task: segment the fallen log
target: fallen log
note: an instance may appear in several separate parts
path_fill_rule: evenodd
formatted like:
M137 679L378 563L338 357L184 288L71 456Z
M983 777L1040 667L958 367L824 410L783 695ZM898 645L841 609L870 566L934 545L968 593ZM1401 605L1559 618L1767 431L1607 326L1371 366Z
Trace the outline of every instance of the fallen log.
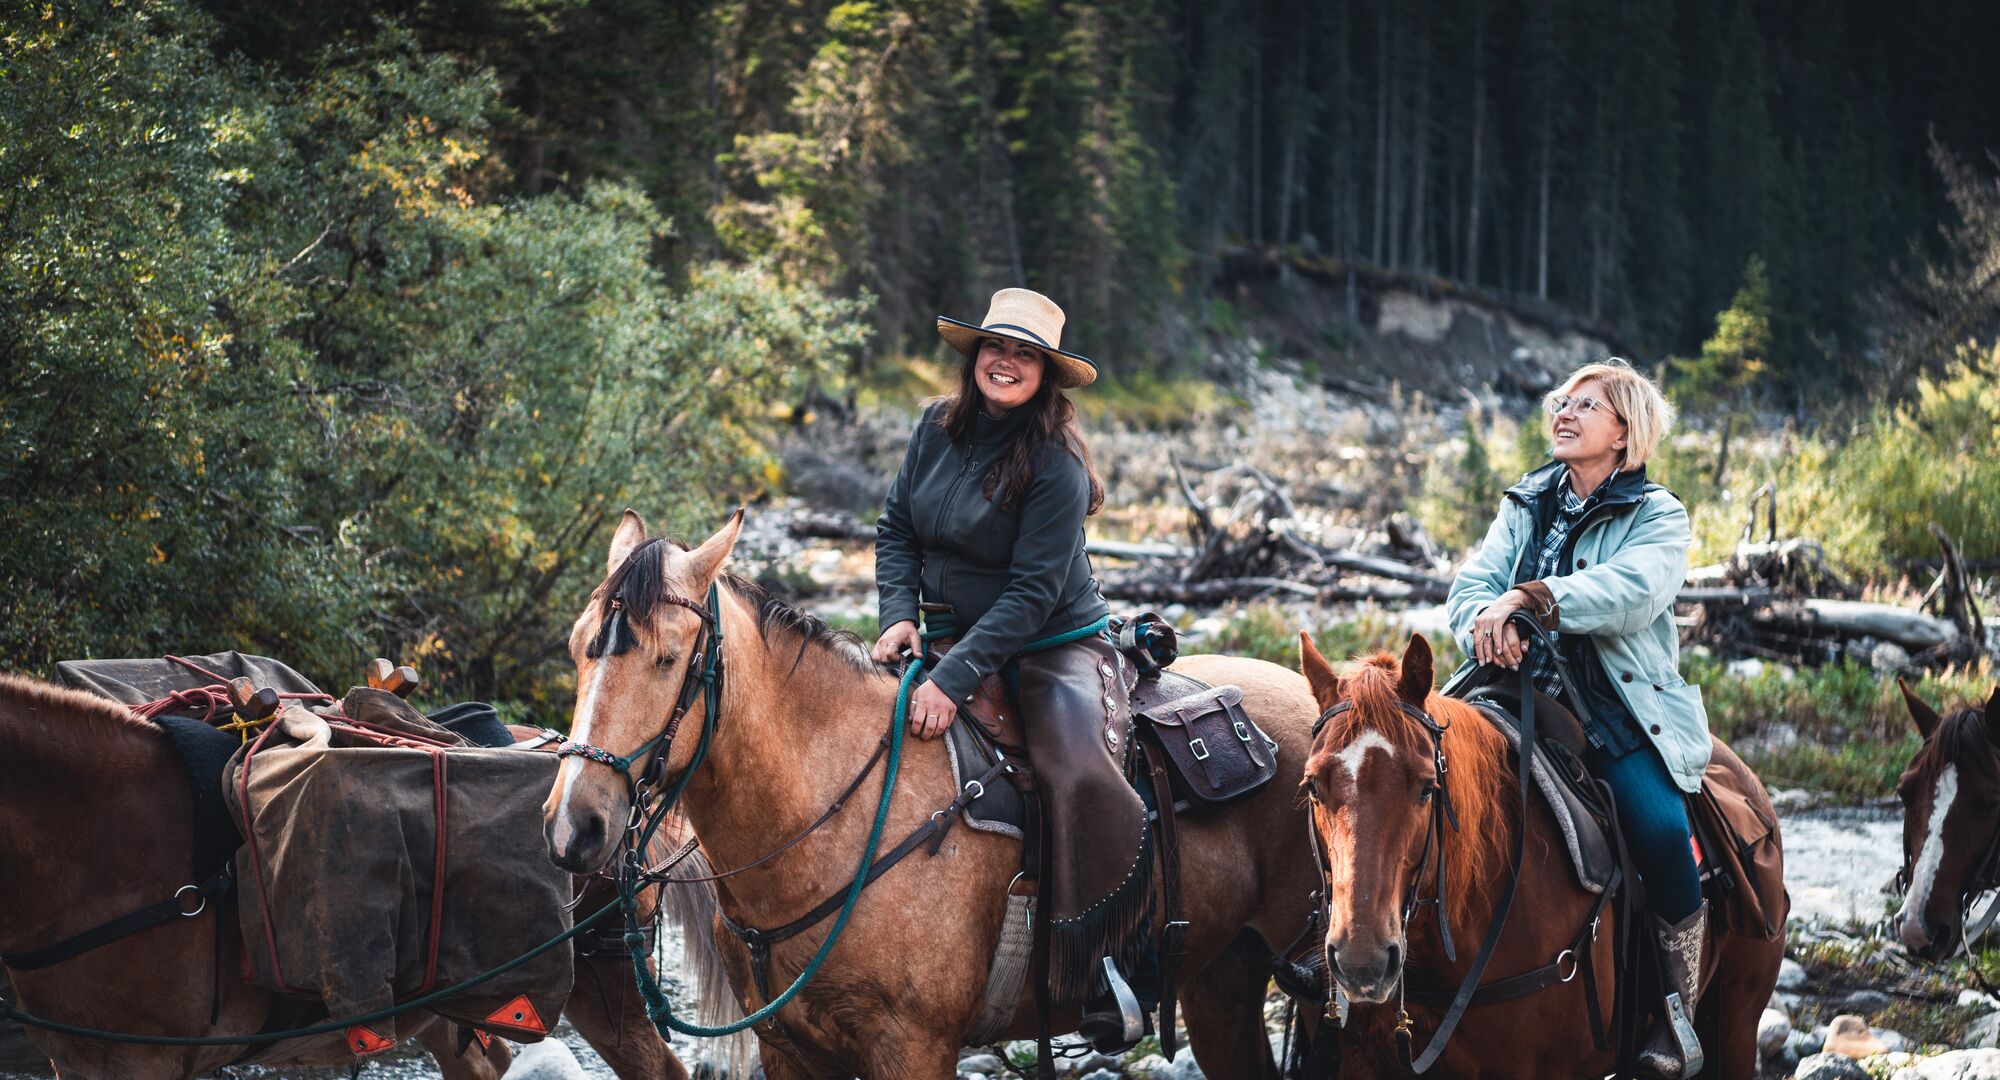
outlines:
M1735 603L1746 604L1770 599L1776 595L1776 590L1770 587L1740 587L1689 585L1682 588L1676 595L1675 602L1679 604L1716 604ZM1690 575L1691 582L1695 579Z
M793 538L801 539L867 540L872 542L876 537L876 526L864 523L849 515L820 512L808 512L797 517L787 524L787 531Z
M1950 623L1894 605L1855 601L1809 599L1772 604L1751 614L1754 623L1771 623L1806 631L1814 636L1830 633L1848 637L1868 636L1892 641L1913 651L1928 649L1957 639L1958 631Z
M1194 557L1195 549L1185 546L1163 543L1131 543L1093 539L1088 539L1085 546L1088 555L1137 561L1156 559L1185 559Z
M1322 560L1329 565L1418 586L1425 592L1434 591L1440 599L1449 589L1449 581L1435 576L1422 569L1392 559L1349 552L1318 549Z
M1279 578L1259 577L1220 578L1194 582L1179 582L1145 578L1123 578L1116 576L1100 576L1099 583L1103 594L1108 598L1150 603L1212 604L1236 600L1250 600L1280 594L1318 601L1319 589L1311 585Z

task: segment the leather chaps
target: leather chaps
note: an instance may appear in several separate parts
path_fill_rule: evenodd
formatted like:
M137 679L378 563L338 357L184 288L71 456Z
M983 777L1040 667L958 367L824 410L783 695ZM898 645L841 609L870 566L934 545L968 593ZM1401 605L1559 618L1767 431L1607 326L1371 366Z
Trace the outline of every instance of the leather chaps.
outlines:
M1046 841L1042 853L1043 893L1050 946L1048 990L1055 1003L1080 1005L1102 987L1101 957L1110 955L1127 976L1152 965L1150 934L1154 903L1146 809L1124 775L1132 749L1133 720L1120 659L1109 641L1096 636L1019 658L1019 702L1029 760L1041 795Z

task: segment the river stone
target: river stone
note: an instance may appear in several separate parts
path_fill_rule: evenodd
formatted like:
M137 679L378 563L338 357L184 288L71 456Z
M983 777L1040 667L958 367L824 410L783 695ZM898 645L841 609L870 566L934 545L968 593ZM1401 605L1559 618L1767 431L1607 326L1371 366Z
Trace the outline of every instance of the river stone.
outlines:
M1205 1080L1205 1075L1193 1058L1192 1051L1183 1045L1172 1062L1162 1069L1152 1074L1155 1080Z
M1806 971L1797 961L1787 957L1781 963L1776 986L1780 990L1795 992L1804 988L1808 978Z
M1892 1074L1891 1080L2000 1080L2000 1049L1983 1048L1967 1050L1956 1050L1919 1061Z
M1859 1015L1843 1014L1834 1018L1831 1023L1823 1046L1824 1051L1842 1054L1850 1058L1859 1059L1885 1052L1889 1049L1871 1030L1866 1020Z
M1788 1017L1781 1011L1767 1008L1761 1015L1757 1032L1757 1044L1760 1057L1767 1058L1777 1055L1784 1047L1792 1031Z
M1797 1058L1802 1059L1821 1052L1825 1039L1826 1029L1823 1025L1810 1030L1794 1029L1787 1040L1787 1050Z
M506 1075L513 1080L587 1080L587 1076L569 1047L556 1039L551 1038L521 1047L514 1052L513 1062Z
M1083 1075L1082 1080L1121 1080L1122 1073L1112 1069L1100 1068Z
M1002 1071L1003 1065L998 1057L989 1053L975 1053L960 1059L957 1068L958 1074L980 1073L992 1076Z
M1120 1059L1100 1052L1094 1052L1082 1058L1077 1067L1077 1071L1084 1074L1089 1074L1106 1070L1116 1071L1122 1068L1122 1063Z
M1967 1026L1963 1040L1966 1047L1973 1048L1991 1048L2000 1047L2000 1012L1988 1014L1973 1021Z
M1841 1000L1841 1007L1855 1014L1878 1012L1888 1007L1896 1000L1882 991L1870 989L1860 989L1850 993Z
M1909 1048L1909 1041L1900 1033L1891 1029L1876 1029L1874 1033L1889 1053L1904 1051Z
M1868 1074L1853 1059L1839 1053L1819 1053L1802 1059L1793 1075L1794 1080L1870 1080Z
M1128 1072L1136 1076L1152 1076L1161 1075L1161 1070L1169 1068L1169 1062L1159 1054L1149 1054L1142 1057L1128 1067Z

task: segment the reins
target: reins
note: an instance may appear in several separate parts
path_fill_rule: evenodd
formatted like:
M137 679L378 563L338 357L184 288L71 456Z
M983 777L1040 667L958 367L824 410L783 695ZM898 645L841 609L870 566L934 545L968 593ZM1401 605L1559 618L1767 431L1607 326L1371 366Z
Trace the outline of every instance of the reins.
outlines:
M1399 1058L1410 1071L1421 1074L1437 1061L1468 1007L1483 993L1518 989L1520 976L1483 988L1479 980L1496 949L1520 881L1529 824L1532 757L1538 750L1532 672L1525 664L1519 669L1521 696L1517 766L1519 793L1518 824L1513 841L1507 882L1472 961L1457 990L1444 1005L1445 1013L1424 1050L1412 1059L1413 1023L1403 1003L1407 995L1404 973L1397 975L1398 1014L1395 1035ZM1455 961L1444 905L1444 822L1457 829L1456 812L1451 809L1442 736L1450 724L1441 724L1420 708L1398 699L1399 710L1419 723L1430 736L1438 781L1417 878L1403 904L1406 926L1418 905L1417 890L1435 842L1436 901L1439 927L1448 956ZM1567 678L1567 668L1552 639L1531 615L1517 610L1509 619L1551 651ZM1315 741L1327 721L1354 707L1351 701L1336 704L1314 722ZM1327 865L1315 835L1314 852L1321 861L1322 880L1327 883L1322 905L1331 903ZM1545 983L1504 996L1489 996L1487 1000L1508 1000L1550 984ZM1333 1013L1333 989L1330 984L1327 1011Z

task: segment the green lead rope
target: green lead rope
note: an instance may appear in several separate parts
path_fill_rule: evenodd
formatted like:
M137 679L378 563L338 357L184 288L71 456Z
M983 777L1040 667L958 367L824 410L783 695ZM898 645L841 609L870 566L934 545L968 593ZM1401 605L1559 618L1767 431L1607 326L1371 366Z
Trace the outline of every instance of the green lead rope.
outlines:
M661 986L648 967L649 948L636 923L636 899L639 883L637 874L621 874L621 893L627 916L626 943L631 952L637 982L649 1018L664 1035L669 1031L696 1037L721 1037L736 1034L768 1019L790 1002L816 975L843 932L866 885L891 804L900 761L910 696L924 668L922 657L913 658L899 683L889 736L889 750L881 797L856 875L827 937L793 983L775 998L751 1014L733 1022L713 1027L689 1023L676 1017ZM1023 645L1021 653L1041 652L1102 633L1108 626L1107 616L1091 624ZM702 745L704 749L714 726L716 706L711 692ZM676 799L699 761L699 755L668 796ZM660 813L637 846L641 851L664 814Z

